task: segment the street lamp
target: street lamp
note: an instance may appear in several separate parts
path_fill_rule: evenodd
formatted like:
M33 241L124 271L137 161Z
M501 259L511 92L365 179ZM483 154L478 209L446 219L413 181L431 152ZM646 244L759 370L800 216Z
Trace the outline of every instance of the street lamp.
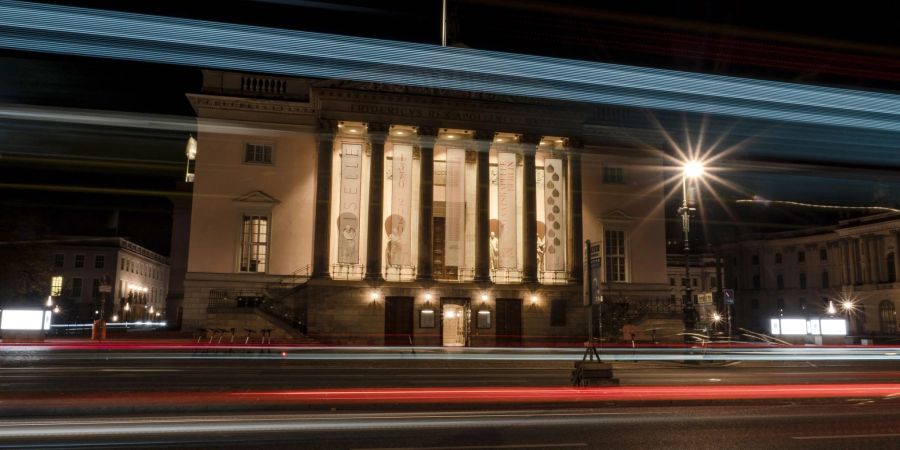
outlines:
M849 299L843 299L840 304L841 310L845 315L847 322L848 335L852 334L852 316L856 309L856 304L853 300Z
M685 295L683 303L683 320L685 332L684 337L685 341L689 343L690 339L688 334L694 330L696 326L696 313L693 302L691 277L690 274L690 245L689 241L690 225L690 219L695 208L692 207L693 199L689 194L690 193L688 185L690 180L694 180L702 176L704 172L704 167L702 162L695 160L686 162L683 166L682 175L682 190L683 200L678 212L682 219L683 245L685 276Z

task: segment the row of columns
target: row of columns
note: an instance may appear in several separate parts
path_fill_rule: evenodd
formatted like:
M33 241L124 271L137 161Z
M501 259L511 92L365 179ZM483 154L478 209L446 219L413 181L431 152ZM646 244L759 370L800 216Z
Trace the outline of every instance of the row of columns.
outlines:
M331 131L317 133L318 152L312 277L329 278L331 184L334 135ZM433 281L433 217L434 149L436 130L419 127L420 141L421 169L420 178L419 241L417 281ZM476 245L475 282L490 282L489 151L492 134L478 130L474 135L477 154L476 177ZM522 241L524 257L522 281L526 283L537 283L537 241L536 154L540 136L526 135L521 141L525 148L523 153L524 185L524 237ZM580 161L577 155L568 155L571 222L569 230L572 244L569 248L570 281L578 284L582 276L582 199ZM371 148L371 174L368 218L383 216L384 164L384 148L387 129L384 125L369 123L369 137ZM380 220L370 220L367 225L368 234L365 280L382 280L382 264L381 257L382 237ZM330 121L319 127L333 131Z
M884 251L883 236L867 235L857 238L849 238L840 240L841 259L843 270L843 280L845 285L852 285L872 283L887 282L891 274L887 273L888 267L886 263L887 255ZM894 231L892 235L894 242L894 280L900 280L900 240L900 232Z

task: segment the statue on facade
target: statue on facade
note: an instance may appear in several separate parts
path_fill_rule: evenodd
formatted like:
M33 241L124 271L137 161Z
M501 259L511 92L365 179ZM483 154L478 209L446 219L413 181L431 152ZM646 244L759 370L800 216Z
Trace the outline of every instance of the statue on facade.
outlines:
M544 271L544 254L545 242L544 237L538 234L536 239L537 245L537 265L538 271Z
M390 231L387 242L385 259L388 266L398 266L402 264L402 246L400 239L404 232L405 228L405 220L401 217L393 215L389 219L391 222Z
M489 244L490 258L490 270L496 270L499 266L499 240L494 232L490 232Z

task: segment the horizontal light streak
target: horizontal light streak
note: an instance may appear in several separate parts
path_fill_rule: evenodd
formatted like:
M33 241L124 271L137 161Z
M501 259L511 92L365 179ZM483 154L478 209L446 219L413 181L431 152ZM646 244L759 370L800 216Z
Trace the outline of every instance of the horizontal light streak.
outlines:
M0 47L9 49L130 60L286 75L365 81L638 107L895 131L900 131L900 96L868 92L700 74L581 61L297 31L13 1L0 1Z

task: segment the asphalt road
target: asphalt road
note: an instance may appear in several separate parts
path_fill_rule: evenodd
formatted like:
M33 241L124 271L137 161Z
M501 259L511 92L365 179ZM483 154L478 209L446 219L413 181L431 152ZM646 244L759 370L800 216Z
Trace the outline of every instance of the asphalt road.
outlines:
M683 448L702 449L840 448L895 449L900 441L900 405L896 399L870 403L848 402L841 408L831 404L817 405L578 408L574 409L441 411L296 414L193 415L160 417L138 416L134 417L20 420L0 422L0 448L209 448L400 449L609 449Z

